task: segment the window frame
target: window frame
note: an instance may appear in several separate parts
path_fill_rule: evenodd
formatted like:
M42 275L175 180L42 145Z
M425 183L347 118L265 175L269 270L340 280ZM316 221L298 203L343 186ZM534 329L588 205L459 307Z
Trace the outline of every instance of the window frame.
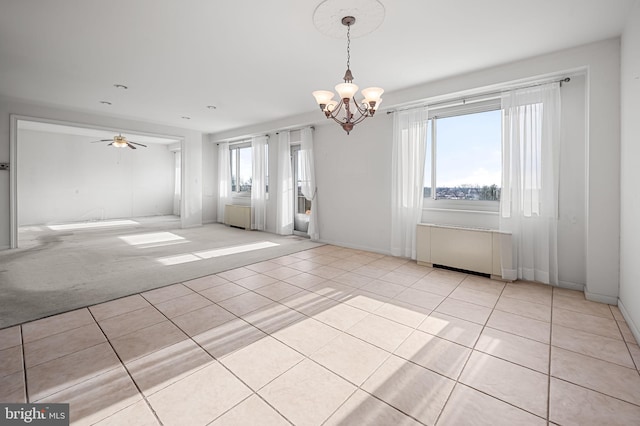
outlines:
M240 186L239 179L240 181L240 152L239 150L248 148L251 153L251 159L253 162L253 156L251 150L252 146L250 141L248 142L243 142L234 144L229 146L230 154L230 192L233 197L251 197L251 190L245 191L241 191L237 190ZM233 151L236 151L235 155L236 181L236 190L233 189L233 184L234 156ZM251 166L251 176L253 171Z
M431 158L431 192L430 196L425 196L423 200L423 209L432 210L444 210L451 211L455 210L466 211L473 211L487 213L499 213L500 200L456 200L443 198L437 199L437 120L441 119L492 111L502 111L500 119L504 119L504 112L501 105L501 97L497 97L486 98L470 103L463 102L452 105L444 105L429 109L428 119L430 126L430 136L431 144L427 148L430 152L427 157Z

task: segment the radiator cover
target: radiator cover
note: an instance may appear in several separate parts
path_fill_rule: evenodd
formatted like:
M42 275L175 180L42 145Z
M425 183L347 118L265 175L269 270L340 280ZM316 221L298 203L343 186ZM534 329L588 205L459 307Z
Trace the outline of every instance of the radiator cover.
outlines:
M227 225L242 228L249 230L251 229L251 206L245 206L226 204L224 212L224 223Z
M502 257L505 256L506 265L511 265L511 234L502 232L496 230L469 228L428 224L418 224L416 231L416 252L418 264L427 266L440 265L458 269L488 274L495 279L502 279Z

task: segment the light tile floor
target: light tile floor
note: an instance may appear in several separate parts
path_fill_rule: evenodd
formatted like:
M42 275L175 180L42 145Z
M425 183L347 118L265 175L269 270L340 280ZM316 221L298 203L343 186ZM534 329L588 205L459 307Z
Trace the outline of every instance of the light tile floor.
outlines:
M322 247L0 330L0 402L69 402L73 424L200 425L451 425L640 424L640 350L617 307L586 301L582 293L530 283L507 284L470 275L419 266L407 260L332 246Z

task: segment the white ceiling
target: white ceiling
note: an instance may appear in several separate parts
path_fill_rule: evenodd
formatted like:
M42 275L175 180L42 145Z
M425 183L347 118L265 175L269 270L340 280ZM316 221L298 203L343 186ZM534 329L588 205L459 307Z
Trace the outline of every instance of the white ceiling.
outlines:
M311 17L320 0L57 0L0 0L0 94L69 108L148 121L208 132L217 132L316 110L311 90L330 89L341 81L346 66L346 41L320 34ZM356 83L363 87L377 85L389 92L438 79L620 35L626 15L635 0L381 0L385 9L385 21L373 32L351 41L351 65ZM127 84L129 90L116 89L113 84ZM111 107L100 103L102 99L111 102Z

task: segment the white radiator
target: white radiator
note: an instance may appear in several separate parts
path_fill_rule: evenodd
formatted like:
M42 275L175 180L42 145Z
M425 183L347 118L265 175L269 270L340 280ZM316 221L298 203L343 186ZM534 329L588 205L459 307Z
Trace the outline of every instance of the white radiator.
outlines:
M418 264L429 266L437 265L488 274L495 279L502 279L501 256L505 256L506 265L511 265L511 234L495 230L491 230L424 224L418 224L416 231L416 240L417 260Z
M243 206L226 204L224 212L224 224L231 226L242 228L249 230L251 229L251 206Z

